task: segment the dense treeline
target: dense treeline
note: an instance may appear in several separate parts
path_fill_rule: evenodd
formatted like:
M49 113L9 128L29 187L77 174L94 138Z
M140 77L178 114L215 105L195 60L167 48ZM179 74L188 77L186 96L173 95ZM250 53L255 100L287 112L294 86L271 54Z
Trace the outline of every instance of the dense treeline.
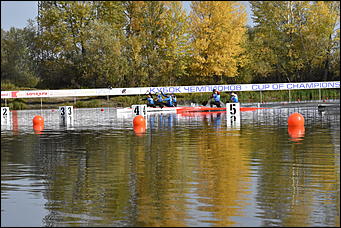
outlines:
M191 11L188 15L179 1L42 1L40 15L37 19L40 29L31 22L23 29L12 28L8 31L1 30L1 78L2 86L9 83L17 86L47 89L75 88L128 87L209 84L276 82L291 82L340 80L340 32L339 28L340 8L340 1L250 1L255 27L246 26L247 15L243 3L230 1L192 1Z

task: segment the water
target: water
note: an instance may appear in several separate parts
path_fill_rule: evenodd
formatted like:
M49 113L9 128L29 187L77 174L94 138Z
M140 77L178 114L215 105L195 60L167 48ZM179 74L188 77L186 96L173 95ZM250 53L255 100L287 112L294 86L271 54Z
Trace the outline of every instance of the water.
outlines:
M72 127L60 126L57 110L45 110L17 111L12 118L13 125L1 128L1 226L217 226L340 226L340 118L339 109L319 113L315 104L302 108L294 107L266 109L252 112L241 112L241 128L227 128L225 113L185 116L174 114L161 114L151 115L148 120L148 128L146 134L136 134L133 129L131 116L116 116L115 109L75 109L74 123ZM305 129L288 129L286 122L289 115L294 112L300 112L305 118ZM43 115L46 125L42 132L34 132L31 121L35 115Z

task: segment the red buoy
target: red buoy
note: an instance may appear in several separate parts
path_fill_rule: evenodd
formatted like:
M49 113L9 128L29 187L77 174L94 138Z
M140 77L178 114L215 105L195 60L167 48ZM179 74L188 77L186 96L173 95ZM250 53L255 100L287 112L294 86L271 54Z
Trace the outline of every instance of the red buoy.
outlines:
M138 116L134 117L133 121L133 125L134 127L139 126L144 126L145 128L146 124L146 121L144 117L140 115L136 115Z
M304 126L304 118L301 114L296 112L296 113L291 114L288 119L287 122L288 122L288 126Z
M33 120L33 125L44 125L44 118L41 116L38 115L34 117Z
M101 110L102 111L104 111L103 107Z

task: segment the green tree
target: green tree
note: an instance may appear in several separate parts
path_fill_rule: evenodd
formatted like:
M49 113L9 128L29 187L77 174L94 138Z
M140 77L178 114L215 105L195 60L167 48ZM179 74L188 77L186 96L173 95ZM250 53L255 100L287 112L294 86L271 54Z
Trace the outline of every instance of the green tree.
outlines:
M28 26L23 29L18 29L13 27L7 32L1 29L1 82L9 82L18 86L25 87L35 87L39 81L37 74L36 64L35 60L36 56L34 52L34 44L36 37L36 29L33 25L31 20Z

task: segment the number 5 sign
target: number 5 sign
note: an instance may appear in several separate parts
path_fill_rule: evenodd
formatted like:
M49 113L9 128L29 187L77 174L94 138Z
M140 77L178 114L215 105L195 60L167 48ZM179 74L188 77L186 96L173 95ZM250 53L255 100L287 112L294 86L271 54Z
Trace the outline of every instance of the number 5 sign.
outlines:
M226 106L227 125L228 126L233 126L240 127L240 103L227 103Z

